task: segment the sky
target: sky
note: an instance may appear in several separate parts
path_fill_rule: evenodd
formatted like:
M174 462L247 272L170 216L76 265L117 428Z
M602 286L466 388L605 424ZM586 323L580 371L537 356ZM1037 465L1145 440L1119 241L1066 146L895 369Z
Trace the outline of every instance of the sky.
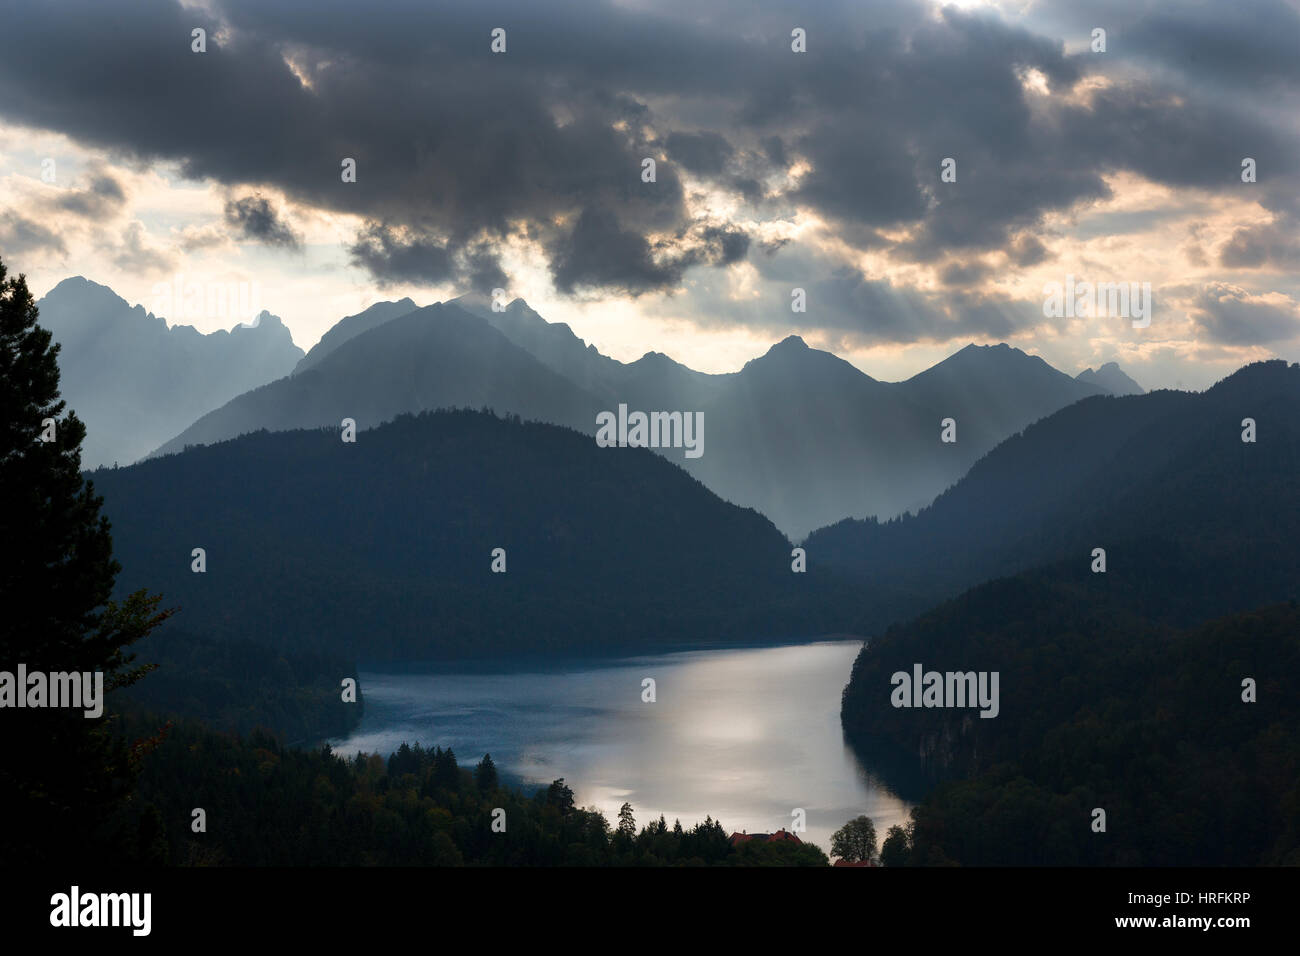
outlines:
M983 3L729 0L354 2L350 0L160 0L0 3L0 257L40 295L69 275L85 275L169 320L208 332L252 318L220 307L213 290L279 315L305 350L339 319L378 301L409 296L420 305L499 288L625 362L654 349L702 371L733 371L791 333L840 355L879 380L905 379L969 343L1008 342L1072 374L1114 360L1146 387L1204 388L1247 362L1273 357L1300 360L1300 6L1286 2L1146 3L1141 0ZM1124 314L1048 315L1048 289L1072 281L1150 284L1150 324ZM185 303L169 293L187 287L210 293ZM792 311L792 289L803 289L806 311Z

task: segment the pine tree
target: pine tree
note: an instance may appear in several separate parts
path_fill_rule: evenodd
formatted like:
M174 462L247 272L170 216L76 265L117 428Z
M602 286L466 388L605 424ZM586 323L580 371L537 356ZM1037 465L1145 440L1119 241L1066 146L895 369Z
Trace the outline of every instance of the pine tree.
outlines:
M458 765L452 748L436 751L433 763L432 780L435 787L443 788L454 791L458 789L460 780Z
M621 806L618 816L618 823L616 829L617 834L630 841L636 836L636 826L632 807L630 803L626 802Z
M575 806L574 792L566 784L564 778L557 778L549 787L546 794L546 804L557 809L561 815L567 815L572 812Z
M487 794L496 791L500 785L497 771L489 753L478 764L475 771L475 780L480 792Z
M102 672L105 693L138 680L149 668L131 666L135 657L125 650L170 615L157 609L160 598L138 591L119 603L110 599L120 566L113 560L110 527L91 483L82 477L79 454L86 427L59 397L58 346L38 323L38 311L23 275L11 280L0 261L0 507L0 669L14 674L21 663L31 672ZM111 715L88 720L81 710L48 707L5 712L6 759L0 767L0 818L7 822L6 839L0 842L0 863L26 859L38 848L40 857L55 860L63 847L82 853L102 834L108 818L131 781L124 748L109 734Z

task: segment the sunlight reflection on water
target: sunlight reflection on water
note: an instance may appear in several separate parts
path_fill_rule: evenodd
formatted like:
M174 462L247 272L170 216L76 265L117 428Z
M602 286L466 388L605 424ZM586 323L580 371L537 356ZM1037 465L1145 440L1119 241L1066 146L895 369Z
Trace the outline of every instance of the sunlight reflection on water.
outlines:
M839 719L840 696L861 642L833 641L806 645L695 651L495 673L454 673L451 667L414 673L362 673L366 710L360 727L348 737L329 741L342 756L360 751L388 754L403 742L453 747L462 766L472 766L487 751L501 770L538 785L563 776L581 806L597 806L613 822L623 801L632 802L639 826L663 814L670 826L677 817L688 827L709 813L731 831L767 832L790 825L794 808L806 810L808 839L829 851L829 835L847 820L864 812L873 819L880 839L890 825L905 822L908 806L863 771L843 741ZM641 698L643 677L655 678L657 701L645 704Z

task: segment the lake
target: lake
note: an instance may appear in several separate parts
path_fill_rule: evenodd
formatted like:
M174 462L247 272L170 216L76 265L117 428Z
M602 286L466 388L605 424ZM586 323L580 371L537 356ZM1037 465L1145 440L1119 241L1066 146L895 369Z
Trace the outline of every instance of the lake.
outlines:
M839 719L840 697L861 641L826 641L812 644L684 651L651 656L496 667L426 666L397 673L360 673L366 713L354 734L329 741L340 755L351 757L357 750L388 755L403 742L454 748L459 764L471 767L488 751L501 772L541 786L563 776L580 806L597 806L613 824L624 800L633 804L638 827L663 814L671 826L678 817L686 828L712 814L729 831L768 832L791 825L796 807L805 810L807 830L799 835L829 852L831 832L861 813L873 818L880 841L891 824L904 823L910 806L889 791L860 764L843 740ZM642 701L645 678L654 679L655 702Z

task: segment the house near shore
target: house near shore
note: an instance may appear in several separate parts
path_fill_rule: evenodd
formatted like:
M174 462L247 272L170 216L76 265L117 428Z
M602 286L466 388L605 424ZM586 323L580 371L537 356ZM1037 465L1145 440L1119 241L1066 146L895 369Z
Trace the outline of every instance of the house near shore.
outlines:
M737 833L733 832L729 839L729 843L732 847L749 842L792 842L796 844L803 843L796 835L782 828L774 833L763 833L749 834L744 831Z

